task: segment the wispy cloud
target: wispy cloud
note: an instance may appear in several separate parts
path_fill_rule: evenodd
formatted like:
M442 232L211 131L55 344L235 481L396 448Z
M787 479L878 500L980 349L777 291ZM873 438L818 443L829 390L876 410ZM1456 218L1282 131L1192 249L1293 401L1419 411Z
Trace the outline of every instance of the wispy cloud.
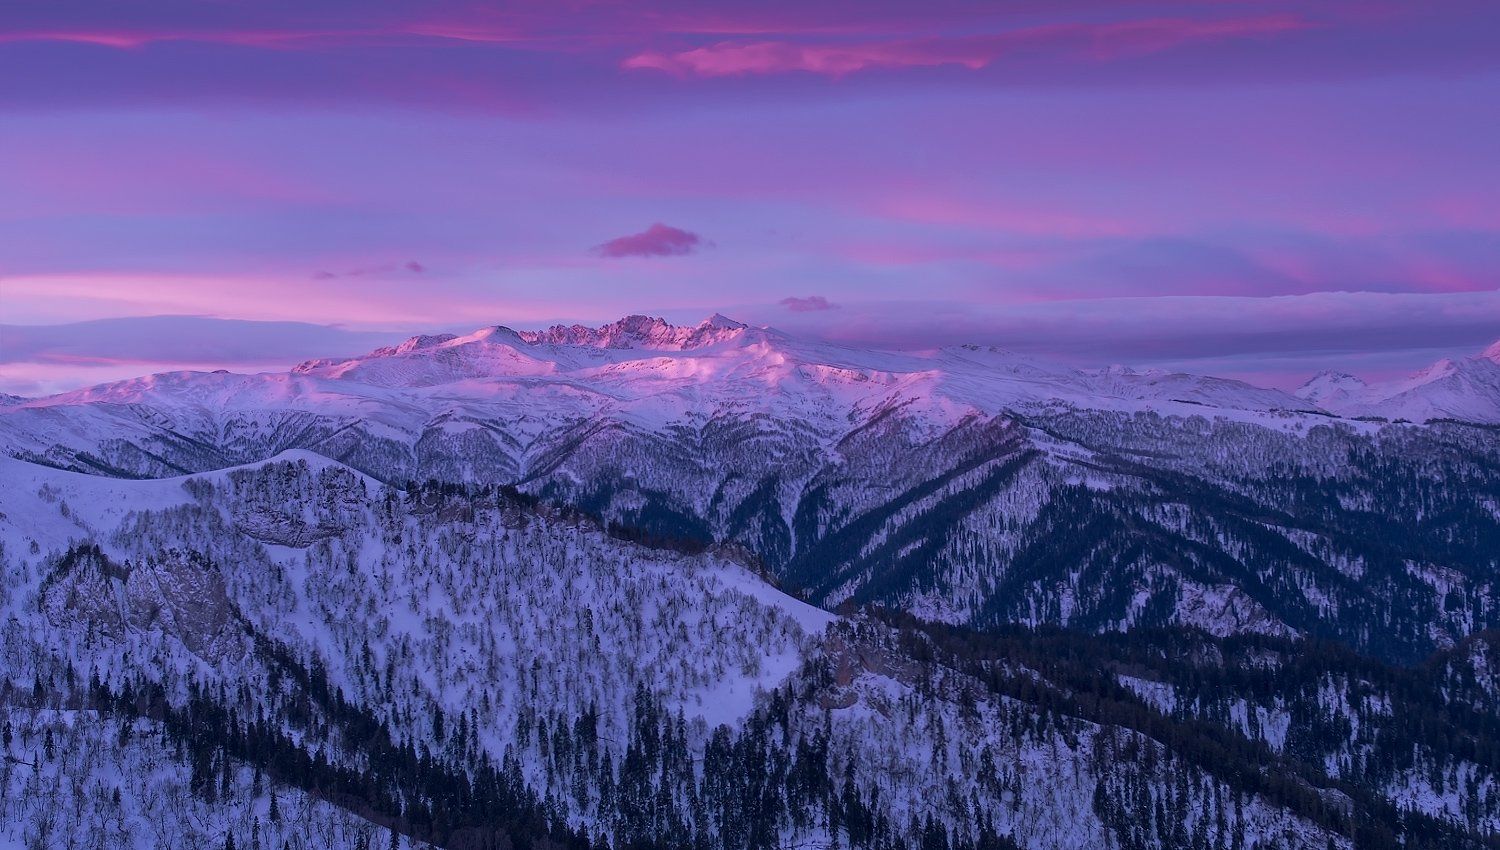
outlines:
M340 272L321 270L314 273L313 277L320 280L372 276L384 276L406 274L423 274L427 269L421 262L410 260L405 262L359 267Z
M792 312L817 312L838 309L838 305L830 302L826 297L819 295L812 295L804 297L793 296L782 299L777 303Z

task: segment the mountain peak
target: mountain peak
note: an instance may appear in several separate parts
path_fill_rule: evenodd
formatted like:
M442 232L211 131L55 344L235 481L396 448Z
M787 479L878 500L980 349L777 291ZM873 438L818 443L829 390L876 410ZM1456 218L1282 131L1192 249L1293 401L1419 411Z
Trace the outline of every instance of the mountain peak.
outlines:
M1368 383L1355 376L1338 370L1323 370L1315 375L1295 390L1292 395L1315 404L1340 404L1360 397L1369 390Z
M699 328L706 327L729 330L742 329L749 327L744 323L740 322L727 317L720 313L716 312L699 324ZM1500 342L1496 344L1500 347Z
M1364 385L1365 383L1362 379L1349 373L1338 370L1324 369L1302 384L1302 388L1331 385Z
M1427 367L1413 374L1411 380L1421 383L1442 378L1460 371L1462 367L1459 362L1451 358L1443 358L1436 361Z
M445 333L432 335L422 334L413 336L395 346L376 349L371 356L386 356L404 354L420 349L430 348L457 338L455 334Z
M520 331L519 337L529 344L568 345L608 349L679 350L698 349L740 337L748 326L717 313L693 327L673 325L661 318L642 315L631 315L596 328L576 324L569 326L555 325L542 331Z
M1482 358L1488 359L1500 365L1500 339L1498 339L1479 355Z

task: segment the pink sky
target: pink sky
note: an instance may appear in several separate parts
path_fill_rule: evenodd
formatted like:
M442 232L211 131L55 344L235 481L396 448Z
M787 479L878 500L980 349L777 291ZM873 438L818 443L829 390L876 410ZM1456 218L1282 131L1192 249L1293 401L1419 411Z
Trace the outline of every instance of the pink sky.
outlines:
M1500 7L1482 2L1028 2L432 3L270 0L254 4L61 0L7 11L0 29L0 326L170 315L294 322L384 333L568 320L603 321L642 311L688 320L716 311L826 337L905 347L951 341L956 333L1091 363L1154 362L1247 374L1288 375L1344 358L1392 369L1418 365L1436 349L1462 354L1500 336L1500 157L1500 53L1493 45ZM1 341L0 389L40 393L134 369L253 364L208 340L200 349L69 360ZM285 345L287 356L364 341L333 330ZM1216 331L1224 316L1243 316L1244 334Z

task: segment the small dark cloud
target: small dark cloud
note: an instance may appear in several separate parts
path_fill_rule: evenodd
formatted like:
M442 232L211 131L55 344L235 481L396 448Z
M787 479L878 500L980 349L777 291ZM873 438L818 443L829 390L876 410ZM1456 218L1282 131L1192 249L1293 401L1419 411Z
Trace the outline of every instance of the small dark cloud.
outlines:
M316 271L313 275L313 279L324 280L380 275L405 274L403 273L420 274L426 272L426 267L420 262L413 260L400 263L390 263L379 265L356 268L341 272L333 272L325 270Z
M690 254L708 243L697 234L660 223L654 223L644 231L616 238L596 246L593 251L600 256L612 258L666 256L680 256Z
M805 297L787 297L778 302L782 306L793 312L814 312L838 309L838 305L830 302L826 297L819 295L812 295Z

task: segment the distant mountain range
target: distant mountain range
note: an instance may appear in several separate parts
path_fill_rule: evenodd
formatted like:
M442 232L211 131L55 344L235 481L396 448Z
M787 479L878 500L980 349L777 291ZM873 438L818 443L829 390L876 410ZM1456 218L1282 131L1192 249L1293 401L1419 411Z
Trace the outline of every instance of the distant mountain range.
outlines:
M1476 356L1458 360L1444 359L1404 379L1372 384L1345 373L1325 371L1314 377L1296 391L1296 395L1318 406L1341 415L1401 419L1418 422L1441 418L1490 423L1500 422L1500 341Z
M515 331L499 325L464 335L423 335L349 359L307 361L290 375L339 380L335 394L350 393L353 384L415 390L447 385L451 396L481 403L504 392L466 381L529 379L607 388L615 395L636 400L692 389L708 404L735 397L748 377L768 391L767 405L807 398L867 407L881 403L881 396L915 400L925 396L990 414L1001 408L1059 403L1094 409L1158 408L1165 413L1181 412L1180 403L1251 412L1321 412L1343 416L1424 421L1438 417L1490 423L1500 418L1500 342L1472 358L1441 361L1403 380L1373 384L1337 371L1322 372L1292 394L1257 388L1239 381L1157 370L1079 370L991 347L957 346L923 352L876 351L796 338L770 328L750 327L717 314L696 326L675 326L658 319L635 315L600 327L557 326L541 331ZM45 399L6 398L6 403L71 404L88 401L168 399L174 393L204 391L210 379L192 380L189 373L168 373L150 378L116 382ZM288 393L304 392L313 385L289 376L257 375L252 382L235 382L233 391L259 391L276 400L279 385L293 383Z

